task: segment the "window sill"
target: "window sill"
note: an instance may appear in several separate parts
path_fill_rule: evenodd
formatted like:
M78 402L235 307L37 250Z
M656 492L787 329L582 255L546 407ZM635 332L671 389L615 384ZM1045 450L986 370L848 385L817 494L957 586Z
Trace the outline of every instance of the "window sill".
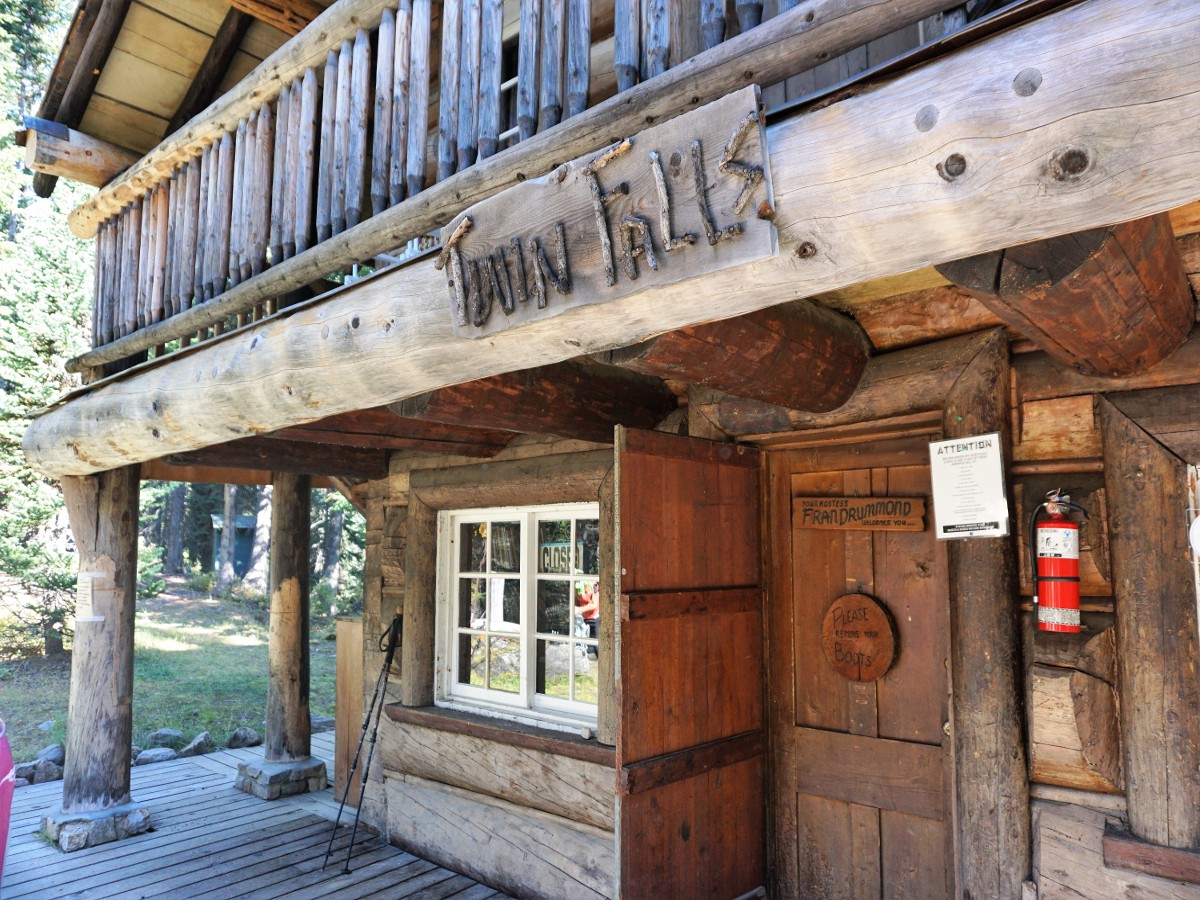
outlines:
M576 759L615 768L615 749L565 732L559 732L495 719L463 711L438 707L405 707L398 704L390 704L384 707L388 717L398 723L461 734L477 738Z

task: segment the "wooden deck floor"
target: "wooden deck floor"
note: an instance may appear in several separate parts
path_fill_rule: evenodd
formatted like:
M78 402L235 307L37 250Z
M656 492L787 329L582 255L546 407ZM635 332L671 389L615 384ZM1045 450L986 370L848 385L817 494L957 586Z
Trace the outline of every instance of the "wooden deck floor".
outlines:
M329 791L266 802L233 789L238 762L261 757L261 748L228 751L132 769L132 795L151 810L153 833L65 855L36 836L40 816L61 798L61 782L26 787L16 790L0 897L4 900L66 900L70 898L250 898L412 898L416 900L501 898L505 895L407 853L359 829L349 875L341 875L354 812L347 806L327 871L320 868L338 806ZM333 770L333 734L313 735L313 751Z

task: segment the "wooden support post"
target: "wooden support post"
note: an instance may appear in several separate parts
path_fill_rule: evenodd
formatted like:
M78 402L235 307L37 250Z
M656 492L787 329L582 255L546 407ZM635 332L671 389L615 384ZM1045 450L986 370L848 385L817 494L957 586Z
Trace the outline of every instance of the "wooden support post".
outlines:
M273 478L270 565L269 674L264 758L268 762L288 762L306 759L310 754L309 685L309 603L310 476L276 472Z
M1017 899L1030 870L1030 819L1023 725L1020 630L1018 624L1015 542L1011 537L950 541L948 547L951 613L952 731L955 753L960 896ZM1003 330L996 330L951 388L944 409L944 435L949 439L999 431L1006 458L1011 452L1008 345Z
M401 649L401 680L400 701L404 706L427 706L434 702L434 652L437 537L437 511L424 503L415 495L409 495L405 563L403 643Z
M1186 464L1155 440L1114 403L1101 396L1096 403L1103 441L1116 616L1122 739L1130 831L1143 840L1175 848L1200 848L1200 684L1196 592L1193 569L1186 553L1189 498Z
M88 476L62 478L62 487L78 554L80 587L73 650L62 805L43 824L64 850L72 850L125 837L150 827L147 812L131 807L130 787L135 589L137 574L137 549L139 470L136 465Z
M1194 304L1167 213L1107 228L1101 228L1025 244L937 266L939 273L973 294L999 318L1063 364L1089 375L1118 376L1143 371L1157 364L1182 344L1194 322ZM1087 165L1087 154L1082 153L1081 165Z

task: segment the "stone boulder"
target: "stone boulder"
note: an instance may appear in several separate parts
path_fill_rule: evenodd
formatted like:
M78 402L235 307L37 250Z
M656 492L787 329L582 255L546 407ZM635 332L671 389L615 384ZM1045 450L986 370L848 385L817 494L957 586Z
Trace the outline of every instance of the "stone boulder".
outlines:
M331 731L335 729L336 722L334 718L310 714L310 732L314 734Z
M53 744L44 748L37 753L37 758L47 760L59 766L65 765L65 752L62 744Z
M145 750L140 753L134 761L133 765L138 766L173 760L178 757L176 751L168 747L157 747Z
M29 779L31 783L38 784L61 780L63 776L63 767L52 762L46 759L40 759L36 761L33 773L33 777Z
M23 778L16 778L14 782L14 788L19 788L28 786L30 783L27 779Z
M148 737L148 743L151 748L169 748L177 751L185 745L186 739L183 733L175 729L164 728L155 731Z
M179 751L178 756L183 758L210 753L216 749L215 744L207 731L204 731L199 734L189 743Z
M14 770L16 779L24 779L32 783L36 767L38 760L22 763L16 765Z
M255 730L245 727L240 727L231 734L226 746L230 749L236 749L256 746L262 743L262 738Z

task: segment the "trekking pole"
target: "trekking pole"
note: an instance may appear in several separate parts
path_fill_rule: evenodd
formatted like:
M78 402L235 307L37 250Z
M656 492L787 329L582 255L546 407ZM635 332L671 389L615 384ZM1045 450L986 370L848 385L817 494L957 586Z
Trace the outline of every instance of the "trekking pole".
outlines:
M360 795L346 861L342 874L350 874L349 861L360 817L371 760L373 756L382 709L385 701L387 680L399 641L401 630L402 614L396 613L388 629L380 637L379 646L385 653L385 659L364 718L359 740L346 780L338 812L322 866L322 871L326 868L351 786L360 761L363 745L370 728L371 734L370 746L360 781ZM372 716L374 716L374 726L371 730Z

